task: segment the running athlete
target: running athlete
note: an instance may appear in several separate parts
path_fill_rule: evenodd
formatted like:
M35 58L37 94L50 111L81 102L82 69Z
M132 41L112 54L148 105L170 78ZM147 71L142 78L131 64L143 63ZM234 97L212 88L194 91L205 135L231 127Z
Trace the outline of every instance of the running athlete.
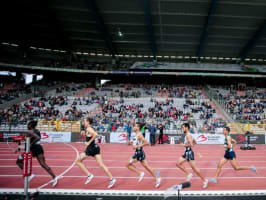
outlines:
M36 129L38 121L30 121L27 126L28 126L28 131L26 137L30 137L30 151L32 152L32 156L37 158L38 161L42 168L43 168L51 175L53 179L52 182L52 186L54 187L57 185L58 179L53 172L51 168L47 165L45 161L44 152L42 147L40 144L41 135L38 129ZM19 167L21 169L23 169L23 159L22 155L20 155L16 163ZM36 175L32 174L29 178L29 181Z
M225 135L224 148L225 151L224 158L222 158L217 168L216 174L214 178L213 178L209 180L215 183L219 182L218 181L218 177L224 164L226 164L229 159L232 166L235 170L251 170L257 174L257 171L255 167L254 166L248 167L239 167L236 163L236 155L234 151L233 150L233 145L237 143L234 139L233 140L229 134L230 133L230 129L229 127L225 127L223 130L223 134Z
M183 165L183 163L187 161L190 165L194 172L200 177L203 182L203 188L207 188L208 184L208 179L205 179L198 168L196 167L194 159L194 153L192 148L196 143L195 139L192 136L189 131L190 130L190 126L188 123L184 123L182 126L182 128L184 132L186 135L184 140L184 144L181 145L184 147L185 147L185 152L183 156L179 158L179 160L176 164L176 166L182 170L183 172L187 174L187 181L189 181L192 179L193 175L194 174L190 173L189 172Z
M76 162L76 163L84 173L88 176L86 181L85 184L87 184L93 179L94 175L88 171L84 164L81 162L85 159L89 156L90 156L94 157L97 163L103 170L110 179L110 183L108 187L109 188L110 188L115 184L116 180L112 175L108 169L104 164L102 160L102 158L100 154L100 148L96 143L95 139L96 139L98 135L91 126L92 126L93 120L92 118L86 117L84 120L85 129L86 139L86 148L84 152L80 155Z
M136 123L134 127L134 130L136 134L134 141L131 141L130 144L133 144L133 149L135 149L135 153L126 166L128 169L138 174L139 175L139 179L138 182L141 182L144 176L144 172L142 172L136 169L136 166L133 164L136 163L138 160L146 170L155 178L156 182L156 183L155 187L158 188L160 184L161 180L155 173L151 167L150 167L145 159L145 152L143 151L143 147L149 145L148 141L145 139L141 131L140 131L144 125L140 123Z

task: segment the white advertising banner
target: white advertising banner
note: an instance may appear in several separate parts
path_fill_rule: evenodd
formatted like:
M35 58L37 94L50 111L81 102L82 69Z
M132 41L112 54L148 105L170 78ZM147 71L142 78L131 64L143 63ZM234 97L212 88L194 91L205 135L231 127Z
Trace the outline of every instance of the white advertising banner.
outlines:
M127 132L111 132L110 135L110 143L126 143L127 141ZM145 135L146 140L149 142L150 140L150 133L148 132L146 132ZM133 137L135 137L135 133L133 132L132 131L130 140L133 140Z
M71 132L42 132L41 135L41 141L42 143L55 142L71 142Z
M110 135L110 143L126 143L127 139L127 133L125 132L111 132Z
M197 144L224 144L224 135L222 134L192 134L193 138L197 141Z

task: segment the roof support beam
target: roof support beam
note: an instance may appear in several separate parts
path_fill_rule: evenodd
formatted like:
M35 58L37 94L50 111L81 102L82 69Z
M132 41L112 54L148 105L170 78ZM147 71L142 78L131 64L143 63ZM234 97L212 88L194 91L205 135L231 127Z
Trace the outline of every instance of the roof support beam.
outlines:
M208 15L206 23L204 27L203 33L202 33L199 47L197 55L197 58L198 56L197 60L200 61L200 57L202 56L204 49L205 46L207 41L209 29L210 29L211 24L213 17L214 14L216 9L218 0L212 0Z
M261 25L252 37L243 48L240 53L239 56L240 60L238 61L239 63L244 61L245 59L248 55L253 49L256 45L257 43L264 34L266 34L266 21L265 19L262 25Z
M113 58L115 58L116 53L117 55L115 48L113 44L112 39L105 25L102 17L96 4L94 0L88 0L88 2L89 8L90 8L93 15L93 17L96 23L99 30L103 35L105 43L105 44Z
M148 27L149 35L150 44L154 60L156 60L156 54L157 48L155 40L153 33L153 31L151 17L149 5L149 0L144 0L145 13L146 17L146 23Z

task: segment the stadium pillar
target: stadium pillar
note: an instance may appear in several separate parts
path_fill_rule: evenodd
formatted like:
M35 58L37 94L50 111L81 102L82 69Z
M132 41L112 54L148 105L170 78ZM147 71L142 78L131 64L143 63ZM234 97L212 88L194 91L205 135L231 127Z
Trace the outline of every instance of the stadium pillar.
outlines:
M20 72L16 72L16 78L20 80L24 79L22 73L23 72L18 71Z
M33 83L37 82L37 74L33 74Z
M95 80L95 87L98 87L99 89L100 85L100 81L99 77L96 77Z

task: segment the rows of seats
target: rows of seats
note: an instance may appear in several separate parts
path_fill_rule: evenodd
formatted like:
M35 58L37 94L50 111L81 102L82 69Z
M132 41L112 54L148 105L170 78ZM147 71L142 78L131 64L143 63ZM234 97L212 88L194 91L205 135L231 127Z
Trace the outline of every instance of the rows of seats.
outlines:
M209 99L196 99L190 100L182 98L167 99L163 98L156 98L152 99L148 98L141 98L139 99L128 99L108 101L104 107L101 115L95 116L95 124L99 131L105 131L107 132L112 130L123 131L125 122L131 122L133 123L137 121L147 123L147 125L153 124L157 125L162 124L165 128L165 133L180 133L182 123L189 121L193 126L194 132L207 132L214 133L216 129L225 125L223 120L218 116L216 112L209 103Z
M225 123L217 113L210 103L210 99L204 98L201 89L192 86L146 85L119 84L109 85L93 90L86 90L91 86L86 83L69 83L64 84L60 87L48 92L42 97L35 98L25 102L21 105L17 105L3 111L0 120L2 129L9 129L11 123L16 128L25 128L26 122L30 119L46 120L69 121L79 120L87 115L92 116L95 120L94 125L97 131L109 132L113 130L118 131L124 131L124 126L126 122L133 122L140 121L148 124L153 124L157 125L162 124L165 129L165 133L181 133L181 124L188 121L193 125L194 132L215 133L216 128L223 126ZM78 96L79 93L85 97L73 97L73 95ZM84 91L88 91L87 95ZM102 106L102 109L97 109ZM132 107L135 107L133 112Z
M266 120L266 88L261 88L249 87L241 90L224 88L222 87L212 87L211 89L212 91L224 106L225 110L232 116L234 120L238 121L255 123L259 122L264 123L262 122Z

